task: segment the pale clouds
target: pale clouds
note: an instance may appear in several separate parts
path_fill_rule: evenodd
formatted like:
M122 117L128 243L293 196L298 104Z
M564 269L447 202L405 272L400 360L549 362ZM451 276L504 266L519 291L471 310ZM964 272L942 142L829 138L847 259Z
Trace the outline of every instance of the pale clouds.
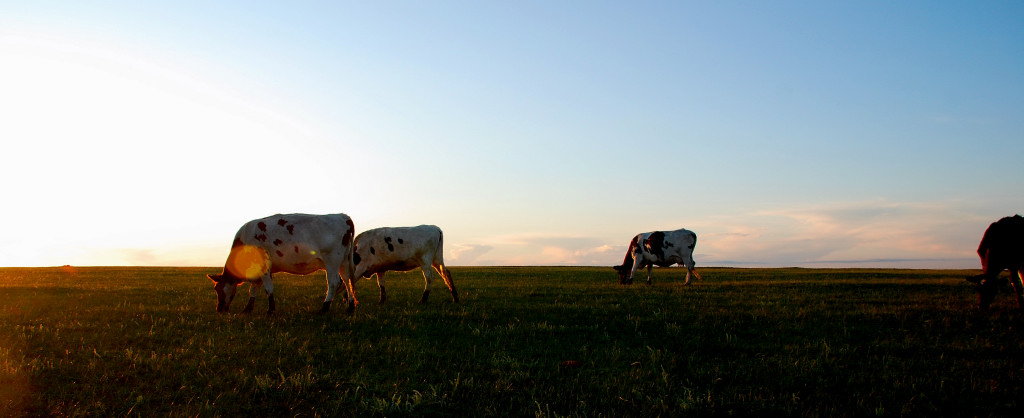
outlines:
M974 252L981 235L989 223L998 219L968 202L897 202L886 200L871 200L802 206L770 208L690 220L680 224L699 234L694 256L699 266L767 266L844 267L976 268L978 262ZM632 234L619 234L606 236L560 233L525 232L481 238L478 243L454 245L449 256L451 263L457 265L615 265L620 263ZM635 233L646 232L650 229L636 228ZM675 229L680 226L672 224L662 229Z
M707 231L701 236L696 257L708 263L780 266L849 265L874 265L974 267L973 252L984 229L993 219L971 214L963 202L920 203L874 200L872 201L824 204L815 206L762 210L729 219L711 220L700 225Z
M494 249L493 246L478 244L456 244L451 248L447 249L448 253L445 257L446 264L463 265L475 265L480 257Z
M612 265L619 250L604 239L593 237L534 232L500 235L484 238L482 243L466 244L457 244L451 252L452 264L467 265Z

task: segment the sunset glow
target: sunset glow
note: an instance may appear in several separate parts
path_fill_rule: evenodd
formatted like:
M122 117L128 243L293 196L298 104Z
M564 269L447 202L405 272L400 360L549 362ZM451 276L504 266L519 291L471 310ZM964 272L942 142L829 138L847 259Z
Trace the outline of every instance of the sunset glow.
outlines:
M445 258L450 265L612 265L620 263L630 238L641 231L686 228L698 233L697 266L808 266L979 267L974 251L986 226L1000 217L1024 212L1024 140L1024 58L1023 7L1017 4L965 4L941 11L929 4L637 4L543 3L509 6L469 3L378 5L199 3L152 6L115 2L98 11L86 3L26 3L0 6L0 179L5 237L0 243L0 266L101 265L223 265L235 230L248 220L279 213L347 213L359 231L382 226L436 224L445 231Z

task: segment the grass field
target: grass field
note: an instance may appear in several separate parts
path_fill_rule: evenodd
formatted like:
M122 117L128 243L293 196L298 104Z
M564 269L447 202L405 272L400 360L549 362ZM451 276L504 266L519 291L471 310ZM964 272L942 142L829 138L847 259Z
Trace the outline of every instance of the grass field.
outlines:
M256 314L239 314L246 296L235 301L231 315L215 313L215 293L202 268L104 268L0 269L0 415L119 416L672 416L773 415L810 416L1020 416L1024 391L1024 320L1005 291L987 314L974 310L974 288L962 280L972 271L787 269L700 269L703 279L683 288L684 269L655 269L654 285L620 286L611 268L555 267L455 268L451 269L463 303L453 304L442 283L435 283L429 303L417 305L423 282L419 272L389 275L388 304L378 306L375 282L363 281L357 287L361 302L353 317L340 310L317 316L326 286L323 275L276 277L277 314L266 316L266 297L257 298Z

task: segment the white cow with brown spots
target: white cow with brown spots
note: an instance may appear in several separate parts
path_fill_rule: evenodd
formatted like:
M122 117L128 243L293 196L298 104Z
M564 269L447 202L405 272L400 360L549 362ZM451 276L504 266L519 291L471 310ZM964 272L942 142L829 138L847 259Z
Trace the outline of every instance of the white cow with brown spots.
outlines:
M651 285L651 272L654 265L665 267L675 264L682 264L688 269L684 285L689 285L691 273L700 280L700 276L695 269L695 262L692 256L698 238L694 232L684 229L673 231L657 231L638 234L631 240L622 265L612 267L618 272L621 284L631 284L638 269L647 267L647 284Z
M440 276L450 290L454 302L459 303L459 298L449 270L443 266L443 235L441 229L433 225L422 225L414 227L388 227L373 229L360 233L355 239L355 251L354 258L356 277L363 277L368 279L376 273L380 292L380 303L386 303L385 275L386 271L408 271L418 268L422 270L425 280L425 288L419 303L425 303L429 296L432 280Z
M250 221L242 226L236 234L222 274L206 276L214 282L218 298L217 312L227 312L235 296L238 285L249 282L249 301L242 312L252 312L258 288L264 288L268 296L269 306L268 313L273 313L275 309L273 290L272 273L282 272L303 275L326 269L328 288L320 313L327 312L341 285L345 286L342 291L348 303L347 313L353 313L357 302L351 281L354 277L354 226L350 217L344 214L313 215L303 214L277 215Z

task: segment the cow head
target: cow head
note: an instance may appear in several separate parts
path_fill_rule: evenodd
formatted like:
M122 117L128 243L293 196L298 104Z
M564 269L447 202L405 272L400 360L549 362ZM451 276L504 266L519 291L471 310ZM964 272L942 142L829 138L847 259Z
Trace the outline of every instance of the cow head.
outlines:
M614 266L613 267L617 272L620 280L620 284L628 284L629 280L629 276L632 270L631 266L622 265Z
M1006 266L992 249L982 247L979 251L982 267L982 274L977 275L966 278L966 280L976 284L976 288L978 295L978 306L980 310L987 310L993 301L998 291L999 286L1008 282L1005 278L1000 278L999 275Z
M988 279L977 275L966 280L976 283L976 288L978 295L978 305L980 310L987 310L993 301L1001 284L1007 283L1006 278L1000 278Z
M209 273L206 277L214 283L214 288L216 292L218 300L217 307L217 312L225 313L229 311L229 307L235 296L237 288L244 280L231 276L230 273L226 274L211 275Z
M986 241L983 237L982 243L978 251L982 266L982 274L977 275L966 278L967 281L975 283L978 296L978 306L980 310L987 310L993 301L997 293L999 285L1007 281L998 277L1003 268L999 262L998 254L992 254L995 252L986 246Z

